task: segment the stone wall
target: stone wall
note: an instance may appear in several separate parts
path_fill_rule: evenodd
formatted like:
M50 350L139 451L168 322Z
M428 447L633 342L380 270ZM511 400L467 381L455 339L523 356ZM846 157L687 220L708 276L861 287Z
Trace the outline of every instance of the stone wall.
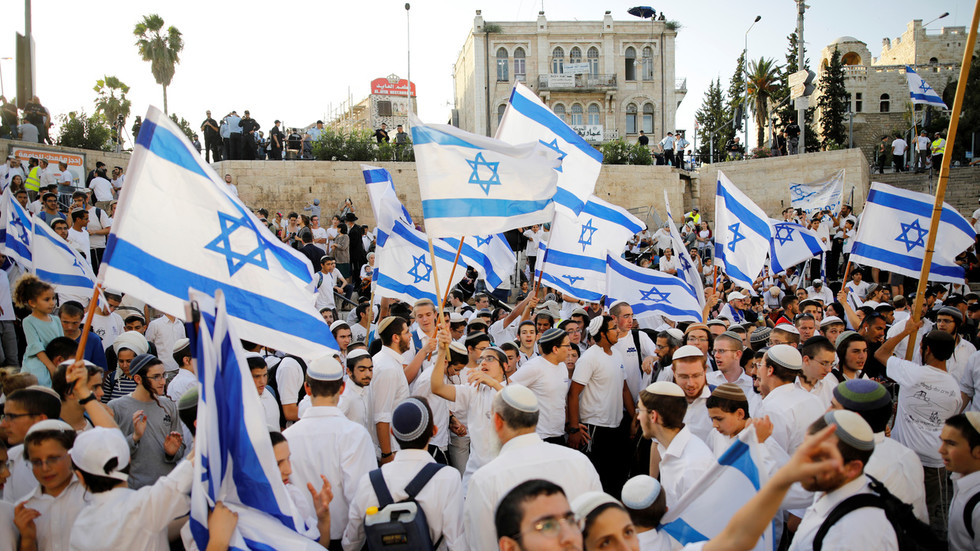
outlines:
M980 167L960 167L951 169L950 176L946 189L945 202L957 209L964 216L969 218L978 206L978 197L980 197ZM899 173L873 174L870 180L888 184L904 189L932 194L936 192L937 177L929 178L928 174Z

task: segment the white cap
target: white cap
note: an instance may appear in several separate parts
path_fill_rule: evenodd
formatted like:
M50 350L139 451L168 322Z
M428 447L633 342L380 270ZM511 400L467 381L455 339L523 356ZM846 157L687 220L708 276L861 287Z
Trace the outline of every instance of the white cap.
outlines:
M349 328L349 324L344 320L335 320L330 326L330 328L331 332L335 331L339 328L341 327L345 327Z
M130 457L129 446L119 429L100 427L96 427L78 434L72 448L69 453L74 464L82 471L93 475L107 477L122 481L128 481L128 475L120 471L130 464ZM107 464L113 459L117 460L115 467L107 469Z
M814 279L813 282L812 282L814 286L822 286L823 282L822 279L816 278L818 279Z
M590 491L579 495L571 503L571 508L575 515L576 520L580 522L584 520L590 514L599 507L606 504L620 504L617 500L608 494L600 491Z
M862 306L867 306L873 308L877 308L881 303L877 301L871 300L869 300L864 302Z
M693 345L684 345L677 349L672 356L673 360L695 357L700 358L704 358L704 354L700 349Z
M976 411L969 411L967 412L963 412L971 426L978 432L980 432L980 412Z
M310 363L307 369L307 376L311 379L321 381L335 381L343 379L344 373L344 369L334 357L328 355L320 358Z
M732 291L727 295L727 299L728 301L744 299L747 297L741 293L737 291Z
M649 384L645 389L648 393L659 395L668 396L684 397L685 395L683 390L675 383L667 381L660 381Z
M798 335L800 334L798 329L792 324L783 323L775 326L772 330L778 330L793 334Z
M794 371L800 371L802 368L802 357L800 352L792 346L784 344L771 346L766 353L767 357L775 363L787 369Z
M610 305L608 309L610 311L619 305L623 304L628 306L630 305L628 301L622 300L617 300Z
M531 390L524 386L519 384L509 384L499 393L504 402L515 409L527 413L539 412L539 407L537 398Z
M844 323L839 317L835 316L826 316L820 323L821 328L834 324L842 324Z
M637 510L645 509L653 504L659 496L661 492L661 485L658 480L648 475L638 475L629 479L622 488L622 499L623 503L628 509Z

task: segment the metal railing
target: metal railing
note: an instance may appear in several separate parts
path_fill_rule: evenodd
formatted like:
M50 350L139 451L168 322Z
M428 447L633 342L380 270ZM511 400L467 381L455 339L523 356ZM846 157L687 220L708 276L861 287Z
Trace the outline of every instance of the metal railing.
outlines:
M569 75L547 74L538 76L538 88L544 90L598 89L617 88L617 79L615 74L589 74Z

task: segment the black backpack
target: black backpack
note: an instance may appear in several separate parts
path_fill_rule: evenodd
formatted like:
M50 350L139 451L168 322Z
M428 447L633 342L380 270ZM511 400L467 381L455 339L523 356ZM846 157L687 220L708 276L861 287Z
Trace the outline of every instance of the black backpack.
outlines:
M305 380L307 370L307 366L304 360L297 356L287 354L282 358L277 358L278 360L275 365L269 368L268 373L268 386L272 388L275 392L275 393L281 405L282 394L279 390L276 378L277 372L283 359L288 358L294 359L300 366ZM301 385L296 404L297 404L306 396L305 385Z
M866 474L870 481L871 494L866 493L852 496L839 503L830 513L816 532L812 547L813 551L821 551L823 540L832 526L846 515L857 509L868 507L877 507L883 509L888 520L895 532L900 551L934 550L945 548L929 527L915 516L912 506L903 502L892 494L880 481Z
M965 527L972 541L975 536L975 530L973 524L973 513L980 501L980 491L971 497L965 504L963 514L963 522Z
M365 533L368 551L416 551L437 549L442 541L442 534L433 545L424 511L415 500L416 496L439 470L447 466L432 462L427 463L405 488L408 498L395 503L385 482L380 468L369 472L369 478L379 502L378 512L365 517Z

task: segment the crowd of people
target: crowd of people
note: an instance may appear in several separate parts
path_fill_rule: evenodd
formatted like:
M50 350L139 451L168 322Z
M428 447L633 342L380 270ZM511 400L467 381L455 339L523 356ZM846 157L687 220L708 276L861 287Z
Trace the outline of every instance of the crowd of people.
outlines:
M10 102L4 97L0 95L0 139L11 139L34 143L42 143L53 144L50 132L53 122L49 110L41 104L40 99L35 96L27 103L21 112L15 104Z
M682 544L661 525L670 511L682 512L693 496L719 503L744 503L714 538L685 549L753 549L772 523L775 539L788 549L900 549L914 539L934 548L977 549L980 544L980 421L979 296L964 286L929 286L922 320L911 317L911 281L847 262L848 243L859 220L848 207L807 217L789 208L782 216L818 230L831 249L821 267L761 275L751 288L738 288L713 261L711 225L696 208L684 215L681 230L685 246L705 277L704 323L679 323L657 316L635 319L630 303L588 303L533 283L536 243L549 240L547 226L529 227L515 234L520 264L511 293L491 292L472 270L451 292L442 312L432 301L370 300L375 242L349 199L328 210L316 199L301 213L255 212L272 233L295 248L318 269L309 289L339 348L337 355L306 359L253 342L241 341L283 482L307 525L309 544L350 551L378 545L386 528L410 522L392 513L409 499L420 512L408 542L416 549L679 549ZM106 304L95 308L90 334L82 335L88 297L64 296L42 279L8 265L9 279L0 277L0 347L3 353L3 417L0 426L0 546L12 549L194 549L188 519L198 394L195 362L184 323L129 295L106 290ZM70 208L57 204L57 183L31 203L27 188L14 188L14 196L36 219L50 224L98 268L116 205L98 194L106 167L97 167L88 189L75 192ZM755 496L711 494L705 478L737 440L755 439L766 481ZM622 254L630 261L676 275L679 265L668 228L635 235ZM218 503L208 524L215 549L227 547L236 513ZM124 185L121 169L109 188ZM84 339L83 361L73 360Z

